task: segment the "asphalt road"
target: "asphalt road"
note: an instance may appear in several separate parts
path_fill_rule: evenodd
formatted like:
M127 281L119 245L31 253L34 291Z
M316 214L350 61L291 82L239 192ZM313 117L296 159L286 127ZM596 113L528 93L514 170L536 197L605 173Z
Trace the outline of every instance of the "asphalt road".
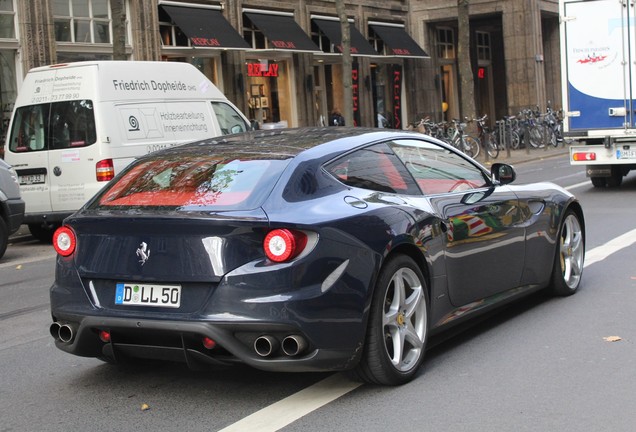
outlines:
M54 278L54 255L50 247L24 237L10 246L0 265L0 431L139 430L238 431L386 431L632 431L636 430L636 319L636 248L632 245L636 238L636 173L630 175L619 190L595 190L585 178L582 168L570 167L564 156L542 157L515 161L519 183L548 180L570 188L581 199L587 219L587 262L580 291L570 298L553 298L539 294L507 308L452 338L436 340L414 382L394 388L355 384L340 374L274 374L241 367L220 371L192 372L184 367L166 364L147 364L125 368L112 367L97 360L73 357L56 349L49 334L48 288ZM620 339L611 343L607 338L614 336Z

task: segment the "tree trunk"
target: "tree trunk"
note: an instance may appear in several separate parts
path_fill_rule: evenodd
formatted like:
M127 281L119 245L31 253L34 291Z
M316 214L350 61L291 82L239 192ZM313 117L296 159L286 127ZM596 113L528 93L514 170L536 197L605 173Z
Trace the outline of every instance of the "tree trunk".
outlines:
M345 125L350 126L354 126L353 106L352 83L352 64L351 47L349 23L345 8L344 0L335 0L337 13L340 19L342 38L341 36L342 56L343 84L343 106L341 112L345 120Z
M471 65L470 46L469 6L469 0L458 0L458 59L460 95L460 113L461 117L475 118L475 107L473 70Z
M112 26L113 32L112 36L113 52L113 60L127 60L127 57L125 48L126 26L125 0L110 0L112 20Z

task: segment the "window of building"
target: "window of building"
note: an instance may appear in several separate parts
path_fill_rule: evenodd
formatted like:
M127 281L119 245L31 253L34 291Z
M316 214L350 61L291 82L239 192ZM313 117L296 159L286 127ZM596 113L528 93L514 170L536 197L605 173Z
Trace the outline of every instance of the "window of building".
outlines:
M248 17L244 13L243 18L243 37L246 42L254 49L265 49L269 48L267 39L261 30L254 25Z
M53 0L53 7L55 34L56 41L60 42L109 44L112 42L110 24L111 20L110 13L110 0Z
M379 53L383 55L387 55L388 54L386 50L387 49L386 45L382 39L378 36L371 26L369 26L368 34L370 35L368 40L372 47Z
M476 44L477 48L478 60L483 61L491 61L491 47L490 34L489 32L477 31L476 34Z
M455 59L455 48L454 33L453 29L441 27L437 29L437 38L438 58L445 59Z
M165 47L190 47L191 45L190 40L174 22L167 12L161 7L159 7L159 23L162 45Z
M311 38L312 40L320 50L326 53L337 53L334 45L326 35L322 31L312 19L311 28Z
M15 30L15 12L14 7L13 0L0 0L0 39L16 39Z

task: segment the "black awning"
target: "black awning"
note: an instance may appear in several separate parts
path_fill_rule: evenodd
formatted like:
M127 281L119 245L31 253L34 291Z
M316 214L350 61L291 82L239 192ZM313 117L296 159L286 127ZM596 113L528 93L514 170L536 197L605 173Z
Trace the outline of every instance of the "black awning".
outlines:
M389 55L398 57L419 58L431 58L408 34L403 27L397 26L374 24L369 24L369 25L388 47Z
M245 14L257 28L261 30L267 38L271 47L275 49L294 51L306 51L319 52L319 49L296 22L292 16L255 13L251 12L245 12Z
M225 49L223 48L246 49L250 49L249 45L225 18L219 10L204 8L160 5L182 31L190 40L192 45L196 47Z
M334 44L339 51L342 52L342 40L341 21L315 18L313 20L323 33L325 34L332 44ZM354 25L350 24L349 27L350 31L351 51L351 55L372 56L378 56L378 54Z

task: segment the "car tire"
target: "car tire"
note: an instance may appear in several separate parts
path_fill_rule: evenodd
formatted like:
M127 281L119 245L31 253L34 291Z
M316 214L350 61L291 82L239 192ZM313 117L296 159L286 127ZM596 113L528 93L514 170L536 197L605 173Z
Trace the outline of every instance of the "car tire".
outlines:
M9 239L9 235L8 228L3 218L0 215L0 259L2 258L6 250L8 243Z
M568 209L559 229L559 235L557 239L557 246L552 274L552 282L551 286L553 294L560 296L566 296L574 294L578 288L581 280L583 269L585 249L585 240L581 222L577 213Z
M58 226L45 226L41 224L28 224L29 230L33 237L40 241L44 243L52 243L53 234L57 227Z
M427 285L421 271L413 260L409 256L399 255L390 259L382 269L375 287L367 329L366 341L362 357L354 373L360 379L367 382L386 385L397 385L405 383L413 379L424 357L429 324L429 306Z

